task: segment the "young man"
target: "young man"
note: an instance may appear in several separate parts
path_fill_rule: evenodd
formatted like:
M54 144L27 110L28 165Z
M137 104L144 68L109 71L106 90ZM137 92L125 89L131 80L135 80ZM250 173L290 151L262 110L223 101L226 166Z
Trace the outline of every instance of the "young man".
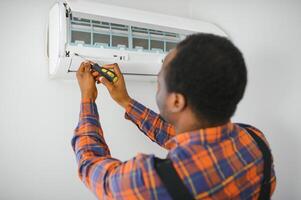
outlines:
M169 151L167 158L184 188L191 196L184 199L264 199L259 195L262 190L271 195L275 189L276 180L273 165L267 166L263 154L258 144L249 133L251 132L267 144L265 137L259 130L251 126L246 127L231 122L230 118L234 113L239 102L243 96L247 80L247 73L245 64L242 54L230 41L225 38L208 34L196 34L188 37L166 56L158 78L158 88L156 99L160 111L159 115L134 100L128 95L123 77L117 64L105 66L116 71L119 80L113 84L96 73L91 74L90 63L82 63L77 73L77 77L82 95L80 118L72 143L79 166L79 177L91 191L100 199L172 199L172 191L167 188L174 184L163 181L165 174L159 176L157 164L158 160L154 155L139 154L131 160L123 162L111 157L109 149L105 142L95 102L97 95L95 81L99 81L106 86L112 98L125 109L126 117L138 126L141 131L153 141ZM268 180L264 180L266 168L269 173ZM263 189L263 182L270 187Z

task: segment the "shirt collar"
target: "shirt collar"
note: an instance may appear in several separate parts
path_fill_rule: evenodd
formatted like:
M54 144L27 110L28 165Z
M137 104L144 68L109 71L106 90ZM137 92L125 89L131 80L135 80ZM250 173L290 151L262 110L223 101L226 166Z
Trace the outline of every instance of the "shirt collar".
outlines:
M231 122L226 123L226 124L219 126L202 129L186 132L178 134L172 138L167 141L164 146L169 150L181 145L181 146L187 144L195 143L204 144L211 144L219 142L224 140L228 138L232 135L236 133L234 130L234 124Z

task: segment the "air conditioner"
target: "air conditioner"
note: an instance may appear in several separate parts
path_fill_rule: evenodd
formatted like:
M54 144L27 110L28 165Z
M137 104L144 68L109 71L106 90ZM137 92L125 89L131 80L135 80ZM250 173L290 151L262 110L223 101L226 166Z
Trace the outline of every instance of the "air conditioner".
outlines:
M51 78L58 78L67 79L75 77L75 73L83 60L84 59L74 54L77 54L101 64L118 63L122 72L126 78L133 77L140 80L155 80L166 54L188 35L197 32L211 33L223 36L227 36L223 31L213 24L201 21L149 12L133 9L97 3L96 1L71 0L67 1L59 0L53 6L50 11L49 16L47 50L49 61L49 74Z

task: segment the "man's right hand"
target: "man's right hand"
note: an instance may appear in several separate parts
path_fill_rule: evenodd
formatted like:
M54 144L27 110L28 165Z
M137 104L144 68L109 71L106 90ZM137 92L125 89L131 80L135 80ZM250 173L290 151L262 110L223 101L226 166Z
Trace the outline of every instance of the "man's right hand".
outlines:
M125 109L129 104L130 104L131 100L130 96L128 95L125 83L124 78L117 63L114 64L106 65L101 66L103 67L114 71L118 78L118 80L114 83L112 83L102 76L101 75L100 77L98 72L93 72L93 76L101 83L107 88L112 98L120 105Z

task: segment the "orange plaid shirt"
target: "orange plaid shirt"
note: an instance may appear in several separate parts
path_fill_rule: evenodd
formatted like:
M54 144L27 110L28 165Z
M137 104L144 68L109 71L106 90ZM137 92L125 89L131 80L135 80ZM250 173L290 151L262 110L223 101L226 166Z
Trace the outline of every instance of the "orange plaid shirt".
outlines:
M263 176L263 162L262 155L255 142L247 132L236 124L230 122L222 126L192 131L176 135L173 126L167 123L157 114L136 101L132 100L131 104L127 107L125 117L135 123L140 130L153 141L165 148L169 150L167 157L171 160L178 174L183 182L195 199L256 199L258 198ZM90 190L100 199L171 199L171 198L161 181L154 168L154 155L139 154L130 160L123 162L117 159L111 157L109 149L104 139L96 104L90 100L84 100L81 104L80 120L75 130L75 134L72 140L72 144L78 164L79 177ZM275 190L276 180L274 169L272 169L271 181L272 187L272 194ZM263 140L267 140L257 128L252 128Z

